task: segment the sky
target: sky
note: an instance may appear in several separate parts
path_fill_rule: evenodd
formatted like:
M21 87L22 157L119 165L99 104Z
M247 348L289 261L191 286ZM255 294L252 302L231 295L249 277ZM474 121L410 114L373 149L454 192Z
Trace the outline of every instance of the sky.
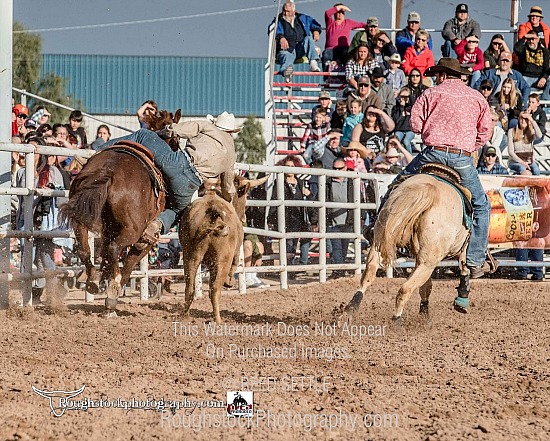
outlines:
M111 0L14 0L14 21L19 21L29 30L36 30L42 37L44 54L156 55L230 57L267 57L267 27L278 11L279 0ZM429 29L441 29L445 21L453 16L457 1L437 0L403 0L403 15L400 27L405 27L406 13L414 10L420 13L422 27ZM484 0L469 3L470 16L480 22L482 30L497 30L510 29L510 18L511 0ZM381 28L389 28L391 24L391 0L350 0L344 3L352 10L346 17L361 21L372 15L378 16ZM296 10L312 16L324 26L324 11L334 4L335 0L296 0ZM550 1L540 0L533 3L523 1L519 14L519 22L525 22L531 4L540 4L550 12ZM440 55L441 38L438 32L434 34L434 54L437 59ZM480 47L484 50L488 45L493 31L482 37ZM510 45L513 37L507 35L506 39ZM321 46L325 42L322 35Z

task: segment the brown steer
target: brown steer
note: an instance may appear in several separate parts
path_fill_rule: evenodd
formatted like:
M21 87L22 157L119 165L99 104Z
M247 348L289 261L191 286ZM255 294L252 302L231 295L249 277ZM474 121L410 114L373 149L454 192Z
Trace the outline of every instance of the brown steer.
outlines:
M187 316L195 294L195 279L197 270L202 262L208 267L210 273L209 286L214 318L217 324L222 323L219 311L222 285L226 282L230 283L238 264L240 249L243 238L243 225L245 218L246 195L251 188L261 185L267 180L268 176L261 179L251 180L236 176L234 181L237 192L233 199L232 204L223 199L216 188L212 186L205 188L204 196L195 200L185 211L180 223L179 236L183 251L183 257L185 281L185 302L182 313Z

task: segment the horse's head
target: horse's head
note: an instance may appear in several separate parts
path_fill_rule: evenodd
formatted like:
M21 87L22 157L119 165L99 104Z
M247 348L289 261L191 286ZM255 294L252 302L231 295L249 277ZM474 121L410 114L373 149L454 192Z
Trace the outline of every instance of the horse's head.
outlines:
M156 113L158 114L147 114L144 118L144 122L148 125L149 129L156 132L172 124L178 123L181 118L181 109L178 109L174 114L166 110L161 110ZM179 149L179 144L180 136L174 135L169 138L163 138L167 143L174 151Z

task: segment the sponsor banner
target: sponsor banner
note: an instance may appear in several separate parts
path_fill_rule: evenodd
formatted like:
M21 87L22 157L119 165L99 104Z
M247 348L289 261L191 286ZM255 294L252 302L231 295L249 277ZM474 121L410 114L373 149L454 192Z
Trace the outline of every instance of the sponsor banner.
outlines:
M543 248L550 249L550 177L544 176L504 176L480 175L481 182L489 198L491 205L491 211L489 233L489 244L502 244L507 243L516 248Z

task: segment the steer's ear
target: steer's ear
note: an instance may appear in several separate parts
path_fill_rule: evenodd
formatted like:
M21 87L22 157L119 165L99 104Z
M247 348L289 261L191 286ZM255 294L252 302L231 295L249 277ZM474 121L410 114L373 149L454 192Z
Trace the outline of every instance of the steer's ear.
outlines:
M173 123L178 123L180 120L182 116L181 109L177 109L173 118Z

